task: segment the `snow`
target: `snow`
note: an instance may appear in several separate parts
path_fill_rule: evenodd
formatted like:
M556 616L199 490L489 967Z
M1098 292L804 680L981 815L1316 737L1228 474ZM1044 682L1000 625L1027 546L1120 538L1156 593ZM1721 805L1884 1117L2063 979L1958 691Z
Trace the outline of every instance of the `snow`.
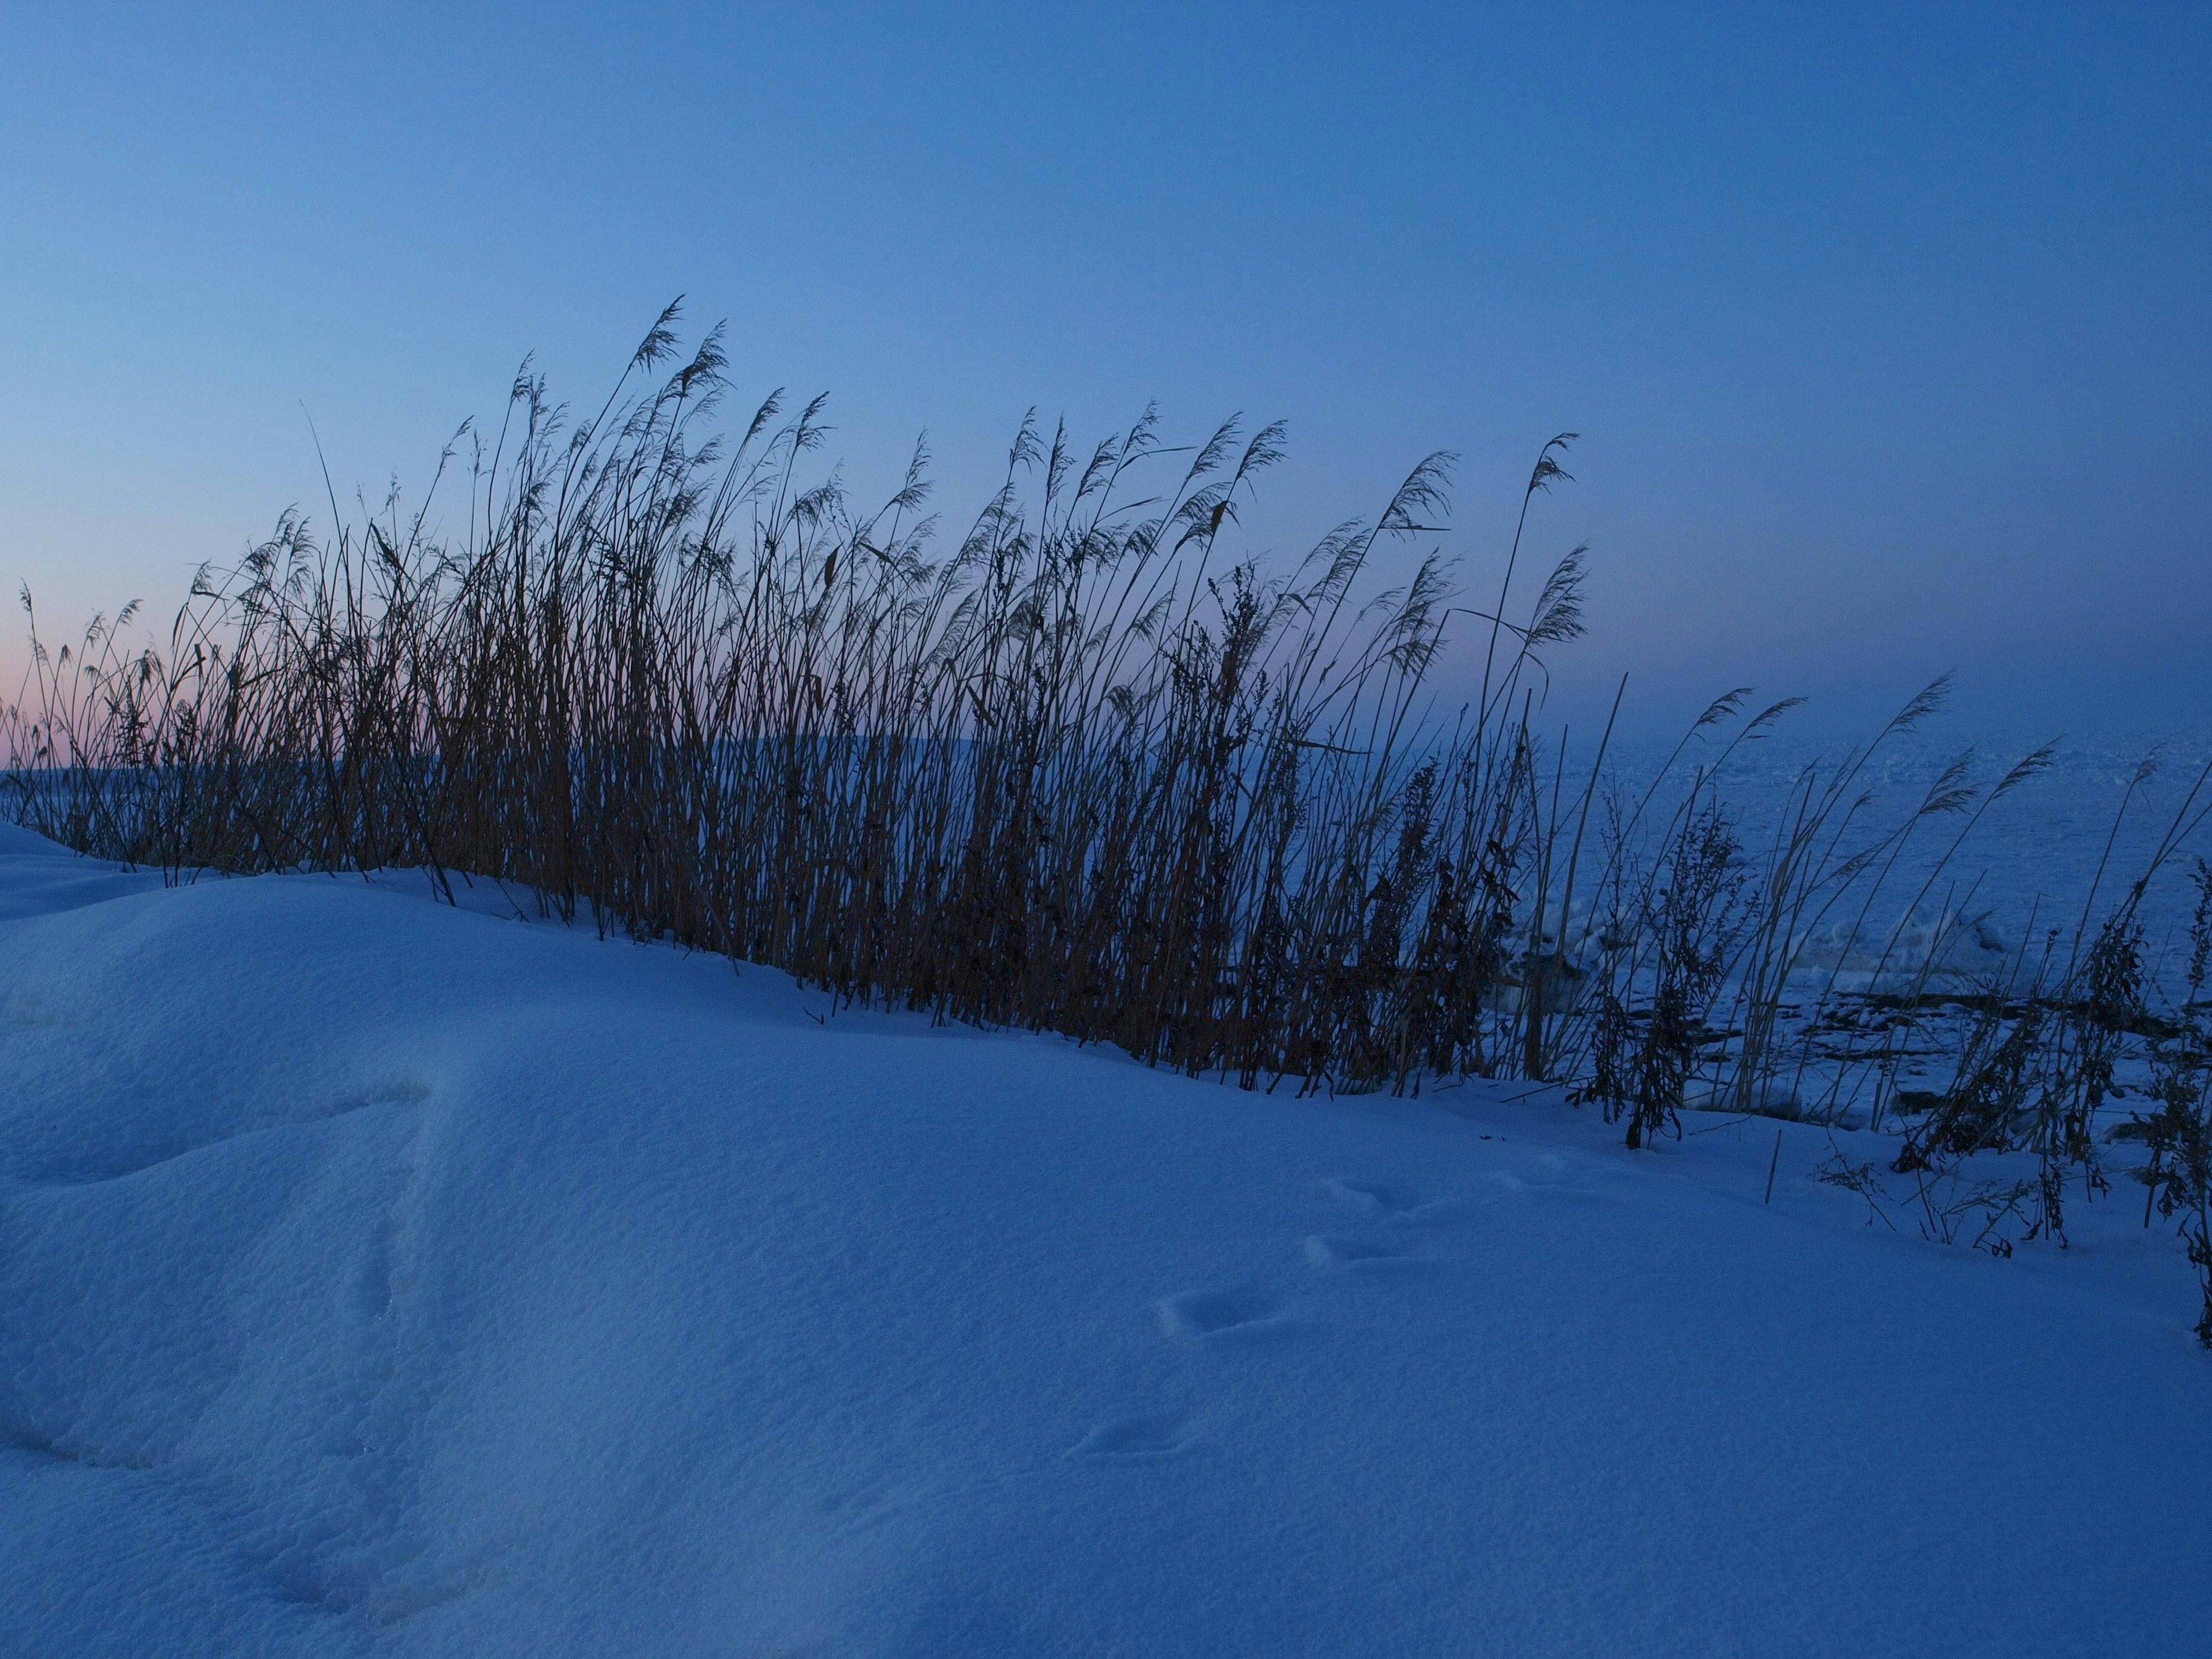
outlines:
M1921 826L1890 872L1868 925L1852 937L1857 905L1840 905L1802 957L1809 983L1839 968L1846 988L1866 988L1877 961L1886 961L1893 982L1911 977L1932 955L1943 981L2001 974L2054 927L2068 938L2084 919L2101 921L2148 867L2212 754L2212 735L2183 731L2164 736L2060 741L2051 747L2049 768L1991 806L1955 853L1950 851L1965 820L1945 814ZM1838 845L1849 853L1907 819L1964 751L1974 757L1966 775L1984 790L2038 744L2035 738L1986 738L1972 750L1940 723L1886 738L1863 766L1856 783L1871 798ZM1806 769L1831 776L1846 746L1784 732L1737 745L1721 770L1719 789L1752 860L1763 860L1792 817ZM2212 838L2200 832L2150 877L2140 905L2153 978L2171 977L2187 952L2186 927L2195 894L2189 878L2197 855L2212 854ZM1620 744L1608 766L1631 800L1641 798L1674 746L1644 741ZM1715 747L1698 744L1677 761L1677 784ZM1902 913L1941 864L1943 868L1914 915ZM1670 805L1679 790L1662 787L1657 799Z
M2212 1363L2190 1336L2194 1288L2172 1237L2138 1228L2124 1191L2077 1224L2075 1249L1994 1259L1868 1224L1861 1200L1810 1178L1832 1137L1789 1123L1772 1204L1760 1202L1778 1125L1696 1118L1683 1141L1632 1154L1587 1112L1472 1086L1411 1100L1266 1097L1151 1072L1107 1052L830 1008L779 975L543 923L489 889L451 908L410 878L268 878L164 886L0 828L0 1625L10 1655L2140 1654L2196 1651L2212 1617Z

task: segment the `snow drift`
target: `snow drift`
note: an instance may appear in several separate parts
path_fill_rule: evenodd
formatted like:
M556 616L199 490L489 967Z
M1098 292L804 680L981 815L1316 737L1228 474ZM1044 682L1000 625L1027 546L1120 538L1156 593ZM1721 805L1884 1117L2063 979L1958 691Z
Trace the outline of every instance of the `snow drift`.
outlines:
M521 920L494 890L447 908L408 879L212 878L173 890L0 828L0 1644L26 1655L2074 1654L2194 1651L2212 1617L2212 1367L2186 1329L2194 1294L2171 1241L2105 1204L2071 1249L1995 1261L1866 1227L1856 1200L1808 1179L1828 1138L1787 1125L1773 1204L1760 1203L1776 1126L1723 1128L1639 1155L1564 1105L1462 1088L1416 1100L1269 1098L1157 1073L1096 1050L829 1009L780 975Z

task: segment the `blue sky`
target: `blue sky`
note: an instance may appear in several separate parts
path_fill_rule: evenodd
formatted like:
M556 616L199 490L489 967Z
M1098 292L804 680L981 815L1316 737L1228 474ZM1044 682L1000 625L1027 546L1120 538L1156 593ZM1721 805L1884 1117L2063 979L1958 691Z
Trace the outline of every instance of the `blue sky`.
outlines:
M1292 451L1249 525L1257 544L1291 549L1382 501L1409 464L1439 447L1463 453L1453 545L1478 583L1494 568L1537 445L1561 428L1585 434L1533 531L1540 553L1594 544L1593 635L1560 663L1559 710L1580 719L1626 671L1638 720L1668 723L1732 684L1813 696L1816 720L1862 723L1942 669L1960 671L1957 722L1989 731L2201 731L2212 708L2212 319L2211 24L2204 8L1054 7L453 8L0 10L0 580L30 581L52 633L131 596L165 613L200 559L231 556L321 488L309 416L342 489L422 479L461 416L492 413L526 350L579 402L600 392L661 303L683 292L695 323L727 319L738 390L828 390L848 477L888 488L917 430L930 430L948 515L974 506L1028 407L1097 434L1160 400L1171 430L1192 434L1231 411L1290 422Z

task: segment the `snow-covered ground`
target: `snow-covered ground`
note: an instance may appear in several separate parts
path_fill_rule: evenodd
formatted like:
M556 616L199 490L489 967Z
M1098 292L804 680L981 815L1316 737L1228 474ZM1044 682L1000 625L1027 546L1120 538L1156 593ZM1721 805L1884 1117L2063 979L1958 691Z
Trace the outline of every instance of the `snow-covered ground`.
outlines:
M2212 734L2183 732L2160 741L2151 737L2057 741L2046 769L1991 806L1962 845L1953 850L1964 816L1944 813L1922 824L1890 870L1861 932L1841 945L1858 921L1859 902L1840 903L1802 959L1808 984L1842 967L1841 984L1858 988L1878 960L1899 981L1911 977L1934 945L1948 983L2004 974L2023 953L2032 967L2042 935L2055 927L2064 939L2106 917L2149 865L2212 755ZM1784 732L1736 745L1719 775L1719 790L1751 860L1763 866L1794 810L1807 768L1830 777L1850 745ZM1837 845L1852 853L1907 819L1970 745L1940 724L1888 738L1859 771L1850 798L1869 797ZM2190 878L2197 856L2212 854L2212 836L2200 829L2148 880L2140 908L2148 969L2156 988L2171 995L2189 947L2185 933L2196 895ZM1644 741L1620 744L1608 774L1632 803L1648 787L1675 745ZM2038 744L2024 737L1976 743L1966 778L1984 791ZM1720 744L1688 745L1656 798L1669 809L1691 775ZM2146 760L2155 763L2148 776L2135 781Z
M1771 1206L1761 1203L1778 1126L1693 1119L1683 1141L1633 1155L1589 1114L1468 1087L1411 1100L1269 1098L1149 1072L1108 1053L827 1008L778 975L516 919L493 892L449 909L404 879L258 878L163 888L0 827L0 1650L20 1656L275 1655L2185 1655L2212 1642L2212 1366L2190 1334L2195 1290L2177 1245L2123 1194L2075 1218L2075 1247L1995 1259L1869 1225L1860 1199L1811 1179L1831 1137L1786 1124Z

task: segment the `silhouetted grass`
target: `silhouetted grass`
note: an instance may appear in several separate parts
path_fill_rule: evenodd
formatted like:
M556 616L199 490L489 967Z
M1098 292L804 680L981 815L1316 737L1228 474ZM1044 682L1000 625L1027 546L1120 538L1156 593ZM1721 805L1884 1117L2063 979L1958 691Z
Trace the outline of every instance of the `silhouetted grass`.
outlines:
M473 449L465 539L445 546L395 507L324 544L294 514L234 572L203 572L164 651L128 655L97 626L76 657L37 651L37 690L10 729L17 817L75 847L168 870L362 869L401 865L525 883L556 908L781 968L848 998L883 1000L953 1018L1059 1030L1193 1072L1357 1088L1492 1069L1483 1001L1504 966L1512 896L1532 838L1533 746L1516 713L1540 648L1578 632L1579 555L1551 573L1522 627L1497 621L1481 702L1440 726L1422 691L1453 601L1443 563L1430 553L1397 587L1374 591L1376 549L1427 533L1442 509L1449 457L1423 460L1372 521L1344 523L1282 569L1216 552L1260 475L1280 459L1279 428L1242 437L1233 422L1185 452L1161 446L1151 419L1084 453L1024 426L1000 489L946 556L932 561L922 456L890 502L866 514L802 470L821 437L818 402L787 421L771 398L729 443L714 428L723 361L713 338L665 380L572 426L526 377L500 434ZM665 316L631 365L646 374L674 350ZM1559 440L1541 452L1528 493L1557 477Z
M1673 1129L1685 1107L1898 1127L1894 1168L1931 1236L2003 1242L2000 1219L2063 1237L2066 1180L2100 1190L2098 1128L2123 1065L2156 1072L2159 1108L2138 1124L2153 1203L2191 1232L2212 1301L2204 1150L2212 1141L2212 1066L2197 979L2180 1016L2150 1009L2136 918L2150 872L1964 998L1936 980L1942 929L1913 959L1877 915L1965 910L1949 870L1984 811L2049 764L2039 750L1982 790L1963 757L1903 813L1883 817L1866 782L1869 759L1935 711L1940 681L1860 750L1802 774L1766 846L1748 849L1725 787L1730 757L1790 710L1720 698L1636 794L1606 782L1610 723L1586 764L1536 733L1547 652L1582 631L1583 550L1518 594L1522 535L1572 434L1540 448L1495 600L1468 607L1435 551L1451 458L1422 460L1376 516L1332 528L1303 559L1276 564L1222 550L1258 480L1283 458L1277 426L1170 448L1146 419L1087 451L1024 424L999 489L940 554L921 453L887 502L863 511L811 459L823 435L819 400L787 416L775 397L727 431L718 340L680 359L670 308L603 407L574 422L526 374L497 433L458 439L425 505L404 515L396 497L319 542L295 512L234 571L202 570L162 648L127 650L129 613L52 654L33 635L33 679L8 718L4 811L84 852L175 872L405 867L525 884L553 912L781 968L842 998L1113 1043L1145 1060L1255 1087L1411 1091L1470 1075L1546 1081L1623 1121L1631 1146ZM1431 675L1455 613L1486 647L1472 699L1439 703ZM1977 1182L1978 1156L2029 1152L2039 1161L2033 1185ZM2204 819L2201 777L2150 866L2176 858ZM1950 1056L1948 1084L1910 1086L1905 1042ZM1839 967L1862 939L1879 948L1866 988L1844 988ZM1885 1176L1844 1162L1832 1173L1882 1209ZM1412 544L1411 574L1387 586L1381 550ZM1939 854L1908 867L1906 848L1935 834ZM1843 939L1824 975L1807 951ZM433 534L432 503L465 529Z

